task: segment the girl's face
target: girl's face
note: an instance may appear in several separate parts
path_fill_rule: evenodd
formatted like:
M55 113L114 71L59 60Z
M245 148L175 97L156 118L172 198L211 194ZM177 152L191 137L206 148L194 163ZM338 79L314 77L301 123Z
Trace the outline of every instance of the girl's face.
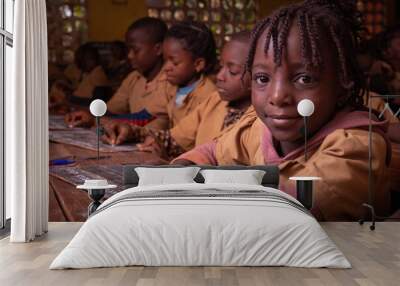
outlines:
M192 53L186 50L180 41L176 39L172 38L167 38L163 44L163 51L164 59L165 63L164 68L167 75L167 79L171 84L179 86L186 86L194 83L198 78L195 76L200 73L204 70L205 64L205 60L201 58L194 59Z
M250 97L250 78L247 74L242 81L242 76L244 69L246 59L249 49L249 44L237 41L231 41L224 45L220 59L220 69L217 75L217 86L219 94L222 100L229 101L235 101L243 98Z
M134 29L126 33L126 43L128 50L128 58L132 68L138 71L144 75L151 71L161 59L162 54L161 43L154 43L150 40L146 29Z
M282 54L282 64L278 67L273 60L272 40L267 54L264 53L266 30L258 41L252 69L252 101L258 116L269 129L276 140L282 142L294 143L302 138L301 130L303 126L303 118L297 113L297 104L303 99L308 99L314 102L315 108L314 114L310 116L308 128L311 134L317 131L331 119L335 112L338 98L343 95L337 75L335 62L336 52L326 47L330 44L327 39L322 39L321 43L329 43L321 50L322 60L324 67L322 71L314 70L307 70L302 62L301 51L301 44L297 24L291 26L288 37L287 47Z

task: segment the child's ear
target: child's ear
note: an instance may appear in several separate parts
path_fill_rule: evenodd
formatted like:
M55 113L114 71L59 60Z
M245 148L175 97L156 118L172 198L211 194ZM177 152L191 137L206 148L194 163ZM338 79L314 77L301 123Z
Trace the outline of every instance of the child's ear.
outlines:
M162 43L157 43L154 45L154 49L155 51L157 56L162 56Z
M203 72L206 66L206 62L204 58L197 58L196 60L195 58L194 64L196 72L199 73Z

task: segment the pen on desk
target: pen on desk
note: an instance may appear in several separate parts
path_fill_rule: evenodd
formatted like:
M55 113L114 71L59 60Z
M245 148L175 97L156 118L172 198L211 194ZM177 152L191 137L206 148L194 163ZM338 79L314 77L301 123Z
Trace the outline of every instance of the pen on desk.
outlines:
M56 165L66 165L70 164L75 163L75 160L69 159L54 159L49 161L49 165L55 166Z

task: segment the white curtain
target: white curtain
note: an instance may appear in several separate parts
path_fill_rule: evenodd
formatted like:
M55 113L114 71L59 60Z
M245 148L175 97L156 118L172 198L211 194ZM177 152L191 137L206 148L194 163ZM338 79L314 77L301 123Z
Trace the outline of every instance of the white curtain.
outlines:
M48 225L48 94L47 55L47 29L45 0L19 0L15 2L14 35L14 53L15 65L13 75L13 86L14 93L6 98L6 187L11 189L11 233L10 242L28 242L48 231Z

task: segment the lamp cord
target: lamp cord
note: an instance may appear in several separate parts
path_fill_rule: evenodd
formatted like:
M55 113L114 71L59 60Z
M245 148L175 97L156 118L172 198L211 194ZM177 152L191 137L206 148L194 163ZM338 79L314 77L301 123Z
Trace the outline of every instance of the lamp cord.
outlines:
M372 192L373 192L372 179L372 122L371 124L372 116L372 108L370 100L371 100L369 96L368 101L369 109L369 113L368 146L368 203L363 203L362 206L368 209L371 215L371 223L370 228L371 230L375 230L375 222L377 217L375 213L374 206L374 200ZM365 217L359 220L359 224L361 225L365 222Z
M305 137L304 144L304 157L306 162L308 160L307 145L307 134L308 136L307 132L308 134L307 125L308 121L307 120L307 116L304 116L304 139Z
M96 116L96 125L97 141L97 158L98 162L100 158L99 152L99 148L100 134L100 121L99 116Z

